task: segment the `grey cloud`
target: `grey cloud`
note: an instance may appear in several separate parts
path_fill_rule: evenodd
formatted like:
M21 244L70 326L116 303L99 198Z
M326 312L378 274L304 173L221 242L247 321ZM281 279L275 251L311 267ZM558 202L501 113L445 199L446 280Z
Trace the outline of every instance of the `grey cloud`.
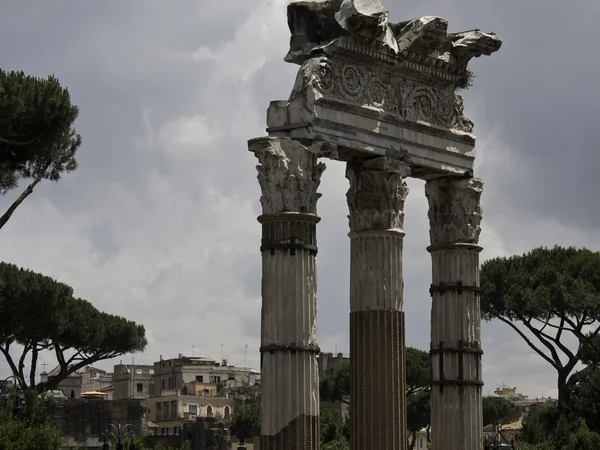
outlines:
M103 2L1 2L0 42L13 44L0 46L3 68L20 69L43 77L54 72L70 90L81 111L76 127L85 140L79 154L80 168L57 184L43 183L0 234L0 239L26 243L35 239L48 251L61 251L52 244L56 231L33 228L38 213L48 202L58 209L51 223L64 226L81 247L75 254L82 259L95 258L103 266L77 276L78 291L100 306L146 323L155 338L149 355L176 354L195 345L198 352L219 356L219 343L206 337L218 327L232 326L236 342L226 342L236 363L241 363L244 343L249 343L249 360L257 362L260 313L260 231L256 161L246 148L246 139L265 134L265 114L269 101L288 98L298 67L283 62L289 35L268 34L283 23L250 24L239 47L227 48L261 3L285 21L283 1L181 1L176 8L159 1ZM476 125L481 162L477 171L485 179L484 225L491 233L482 245L522 252L529 246L572 241L600 246L593 236L599 212L595 205L594 170L600 161L595 147L598 140L598 94L593 88L600 67L595 55L594 2L548 4L541 1L430 1L387 2L392 22L431 14L449 18L451 31L479 28L497 33L505 42L498 54L471 62L477 76L474 87L465 93L465 104ZM347 185L341 164L328 163L318 209L323 218L319 228L319 339L347 348L349 263L345 194ZM407 206L404 271L408 345L429 348L430 268L427 217L422 182L413 181ZM553 370L535 362L517 367L503 365L504 354L531 354L506 326L484 323L486 385L492 389L507 378L540 391L554 388ZM159 132L166 122L195 114L206 119L210 134L205 141L184 148L162 142ZM39 249L13 249L5 257L38 268ZM261 45L270 51L257 69L250 66L246 52ZM69 278L90 261L62 261L59 275ZM243 62L218 60L225 50ZM208 57L196 61L190 56L201 48ZM538 379L537 385L525 372L531 370ZM1 206L9 204L10 194L0 201ZM118 275L130 275L129 284ZM223 70L237 71L228 78Z

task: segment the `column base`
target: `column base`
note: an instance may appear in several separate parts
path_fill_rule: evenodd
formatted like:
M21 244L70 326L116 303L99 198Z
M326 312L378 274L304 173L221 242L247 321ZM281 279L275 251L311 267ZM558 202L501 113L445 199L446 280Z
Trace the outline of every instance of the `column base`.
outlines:
M314 450L318 448L320 428L319 427L319 417L315 416L301 415L291 422L276 435L261 435L260 440L260 450Z

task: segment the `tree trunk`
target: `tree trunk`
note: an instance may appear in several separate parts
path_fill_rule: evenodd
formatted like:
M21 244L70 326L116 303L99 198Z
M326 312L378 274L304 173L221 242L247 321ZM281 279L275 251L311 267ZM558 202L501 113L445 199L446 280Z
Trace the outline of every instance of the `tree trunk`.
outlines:
M414 450L416 441L416 431L411 431L411 441L409 446L409 450Z
M568 372L564 370L559 370L558 373L558 408L564 408L568 406L569 388L567 382L568 375L570 371Z
M42 175L39 175L22 193L12 204L7 210L0 218L0 229L6 224L20 204L32 193L34 188L42 179ZM45 169L44 171L41 173L45 173Z

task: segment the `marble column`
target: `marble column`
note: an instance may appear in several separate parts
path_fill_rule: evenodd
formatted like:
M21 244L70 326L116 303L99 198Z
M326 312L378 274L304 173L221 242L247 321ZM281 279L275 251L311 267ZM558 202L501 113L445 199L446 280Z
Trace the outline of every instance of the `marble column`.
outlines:
M481 248L478 244L482 214L480 200L483 184L481 180L476 178L463 179L446 177L426 182L426 194L429 204L430 237L432 245L427 249L431 253L433 280L430 291L432 298L431 323L431 357L432 369L431 424L432 448L447 450L479 450L483 449L481 320L479 286L479 255Z
M261 330L261 387L262 391L261 450L319 450L319 387L317 357L319 350L316 339L316 225L320 219L315 212L319 195L317 191L325 165L317 162L318 154L314 148L307 148L297 142L284 138L260 138L249 141L249 148L259 160L258 178L262 193L261 200L262 214L258 219L262 226L262 307Z
M403 450L407 448L405 385L405 354L402 265L404 204L408 189L404 179L409 173L409 167L402 163L391 161L383 156L367 160L358 160L348 163L346 175L350 182L350 188L347 194L349 213L351 249L350 302L350 350L351 416L350 441L352 450Z

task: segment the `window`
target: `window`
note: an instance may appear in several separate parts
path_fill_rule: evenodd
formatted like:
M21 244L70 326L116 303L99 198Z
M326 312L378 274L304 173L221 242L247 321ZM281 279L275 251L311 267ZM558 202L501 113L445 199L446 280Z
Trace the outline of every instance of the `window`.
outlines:
M189 404L188 406L188 410L189 414L194 415L198 415L198 405L196 404Z
M171 418L173 419L177 419L178 408L177 407L177 402L175 401L171 401Z
M206 407L207 417L212 417L213 415L213 409L211 405L209 405Z
M70 398L74 399L75 397L75 391L73 390L71 390L70 394Z
M171 389L172 387L172 378L169 378L168 381L168 388Z
M196 375L196 381L199 382L203 382L203 375Z
M419 441L419 448L424 448L423 443L423 438L420 438Z
M137 383L137 392L138 394L142 394L143 392L143 383Z
M161 389L164 390L165 388L165 379L163 379L165 378L161 379Z
M226 406L224 409L224 416L226 419L229 418L230 414L230 410L229 406Z

